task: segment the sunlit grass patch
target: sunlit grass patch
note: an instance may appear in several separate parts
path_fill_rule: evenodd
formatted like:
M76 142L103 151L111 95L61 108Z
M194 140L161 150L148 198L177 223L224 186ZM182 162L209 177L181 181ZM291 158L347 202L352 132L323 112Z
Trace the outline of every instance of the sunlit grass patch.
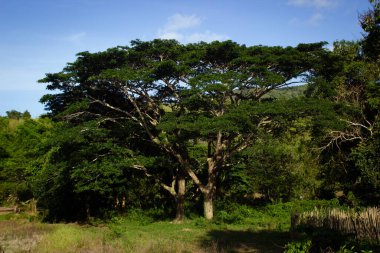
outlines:
M45 253L50 252L132 252L136 253L155 252L195 252L200 253L205 252L209 253L224 252L282 252L287 242L293 239L288 231L290 224L290 212L295 211L304 211L312 209L312 206L330 206L332 203L312 202L302 203L295 202L287 204L279 204L259 207L239 206L229 206L227 210L221 208L217 211L213 221L209 221L201 217L194 215L178 225L169 220L159 221L147 212L140 210L134 210L122 216L116 216L109 220L90 220L86 225L74 224L47 224L31 221L28 216L18 215L9 216L7 221L0 221L0 248L6 252L40 252Z
M47 234L37 245L35 251L38 252L58 252L124 252L120 244L116 241L110 240L108 236L110 232L107 228L83 226L81 226L74 224L59 224L54 232Z

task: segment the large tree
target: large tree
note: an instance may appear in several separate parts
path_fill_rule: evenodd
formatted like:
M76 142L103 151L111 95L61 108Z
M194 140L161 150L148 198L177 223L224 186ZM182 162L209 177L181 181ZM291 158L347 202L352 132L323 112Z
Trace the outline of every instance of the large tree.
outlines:
M315 74L311 80L307 94L322 100L328 100L335 103L335 110L338 116L338 120L316 122L314 130L314 138L320 141L321 159L325 193L342 190L347 194L352 191L357 198L365 204L371 204L378 203L380 196L379 189L380 161L375 154L379 152L379 127L380 93L379 79L380 75L379 60L380 31L379 27L380 15L380 2L376 0L370 0L372 8L360 16L360 22L364 31L362 40L357 42L353 41L335 41L333 51L323 59L315 70Z
M47 74L45 79L40 81L51 83L46 87L51 90L60 90L60 94L46 95L41 99L50 111L49 115L55 118L55 120L68 122L72 127L76 127L78 136L89 130L87 126L88 122L98 122L97 127L91 127L92 131L102 131L106 129L109 134L108 138L123 144L125 149L129 149L128 156L123 157L130 162L123 167L140 170L147 176L157 182L174 197L177 207L176 220L182 220L184 216L184 195L185 191L184 174L179 172L175 160L169 158L163 158L159 146L152 142L148 135L146 129L133 114L134 107L127 99L122 88L117 87L117 83L110 84L108 80L100 80L99 75L106 71L123 68L129 57L134 57L124 48L118 47L103 52L92 54L85 52L79 53L77 61L68 65L61 73ZM166 168L163 172L158 165L151 166L152 161L161 156L160 160L167 160ZM96 159L98 163L107 158L108 154Z
M172 40L156 40L145 42L133 40L130 47L120 47L93 54L87 52L79 54L77 61L68 65L61 73L49 74L41 81L48 84L48 89L61 92L45 96L42 100L54 116L66 111L66 118L74 119L78 116L84 116L104 122L112 122L137 129L133 132L141 140L146 140L176 160L179 166L173 178L173 183L164 187L171 190L178 203L180 220L183 216L183 206L186 176L202 192L204 201L204 214L207 219L213 219L213 200L215 196L217 178L223 169L227 169L232 155L252 145L259 131L267 131L279 124L278 115L289 114L289 108L283 108L284 104L265 100L262 96L270 91L294 83L302 82L302 76L311 73L316 59L326 53L323 47L324 43L302 44L296 47L276 47L256 46L248 47L230 41L182 45ZM74 109L67 111L73 104L77 104ZM145 166L135 165L145 171Z
M360 16L360 23L364 31L364 39L362 40L362 44L363 50L368 58L379 61L380 57L380 0L369 0L372 6L372 8L367 11Z
M336 41L332 52L327 59L321 62L321 66L316 69L316 73L309 87L308 95L318 97L321 101L328 100L335 103L334 110L339 115L337 119L316 122L314 132L316 139L320 141L321 160L323 167L325 193L343 189L346 194L351 191L366 203L376 203L379 198L379 161L373 154L377 152L379 148L378 143L380 99L380 87L378 81L380 71L377 62L372 58L372 54L362 48L360 42Z

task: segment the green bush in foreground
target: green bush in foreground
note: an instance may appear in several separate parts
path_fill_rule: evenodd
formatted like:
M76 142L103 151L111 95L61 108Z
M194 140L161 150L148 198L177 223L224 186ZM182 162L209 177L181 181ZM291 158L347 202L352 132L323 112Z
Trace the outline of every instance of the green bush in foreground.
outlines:
M321 208L327 208L340 207L338 200L335 199L331 200L299 200L290 202L266 205L262 206L254 206L240 205L236 203L217 203L217 210L214 223L219 224L248 224L255 228L268 229L274 229L282 231L286 231L290 229L290 217L292 213L300 213L314 210L316 207Z
M297 242L292 242L288 243L285 247L285 249L284 253L307 253L310 251L312 242L310 241L312 240L305 240L307 241Z

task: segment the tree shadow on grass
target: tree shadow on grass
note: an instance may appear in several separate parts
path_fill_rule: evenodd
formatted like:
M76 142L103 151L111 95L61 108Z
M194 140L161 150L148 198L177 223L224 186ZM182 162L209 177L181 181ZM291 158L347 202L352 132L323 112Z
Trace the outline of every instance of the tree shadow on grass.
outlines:
M207 234L201 241L201 246L204 248L212 248L212 252L251 252L274 253L279 253L284 251L284 247L287 243L293 239L291 233L287 232L275 231L254 231L248 230L244 231L234 230L210 230Z

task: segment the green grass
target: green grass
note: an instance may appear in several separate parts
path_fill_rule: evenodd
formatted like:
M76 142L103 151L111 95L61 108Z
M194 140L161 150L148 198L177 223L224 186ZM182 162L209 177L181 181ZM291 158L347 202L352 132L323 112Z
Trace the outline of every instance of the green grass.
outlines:
M96 227L82 226L75 224L59 224L53 229L55 230L45 236L38 242L34 251L43 253L58 252L124 252L123 248L118 240L113 240L110 231L105 227Z
M249 225L235 224L218 224L201 219L187 220L181 224L175 224L168 221L154 222L147 224L140 221L131 220L127 217L118 217L109 222L95 226L74 224L46 224L19 219L0 222L0 249L12 252L89 252L204 252L224 252L241 251L249 249L261 252L282 252L282 248L289 240L289 234L285 232L275 231L257 230Z
M0 223L2 221L9 220L15 215L12 214L1 214L0 217Z
M224 208L218 207L222 211L216 212L215 219L211 222L199 217L185 220L182 224L176 224L169 221L156 221L145 212L134 210L123 216L115 217L108 221L94 221L86 225L72 224L49 224L32 221L26 217L7 216L7 220L0 221L0 250L15 252L135 252L260 252L283 252L285 244L295 239L293 234L288 231L290 224L290 213L299 210L308 210L318 206L333 205L333 202L324 201L298 201L289 203L257 207L253 207L225 204Z

